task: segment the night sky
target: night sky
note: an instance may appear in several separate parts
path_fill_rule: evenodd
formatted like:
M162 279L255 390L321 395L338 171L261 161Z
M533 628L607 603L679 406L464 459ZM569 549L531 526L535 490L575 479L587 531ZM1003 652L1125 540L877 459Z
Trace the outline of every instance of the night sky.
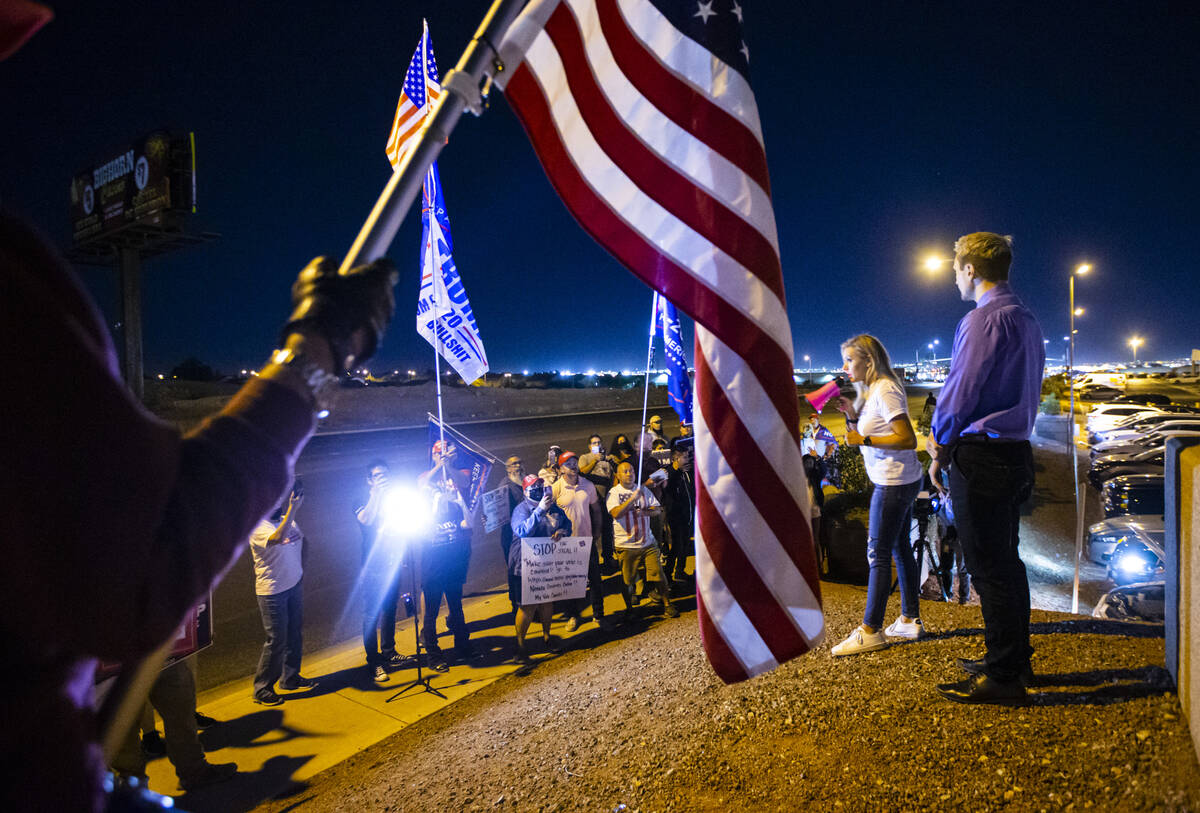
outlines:
M1185 2L811 3L743 1L751 71L764 131L798 366L837 364L839 342L858 332L876 333L901 364L935 338L946 348L964 311L948 270L934 279L918 263L931 249L949 257L954 237L978 229L1015 235L1014 285L1042 322L1051 358L1061 356L1067 327L1067 278L1085 260L1096 270L1077 284L1080 361L1128 360L1130 335L1146 338L1138 358L1175 359L1199 346L1194 192L1200 187L1200 75L1194 53L1200 16ZM151 260L145 266L145 356L147 372L161 372L192 355L227 373L263 362L287 313L289 283L311 256L344 253L390 175L384 147L403 77L426 16L443 76L453 66L487 6L478 0L330 3L60 3L56 19L0 68L4 147L0 152L0 200L41 225L61 248L69 243L68 190L71 175L156 127L197 133L199 210L192 227L221 233L220 241ZM439 162L459 271L467 287L493 370L620 368L644 364L650 292L587 237L557 200L514 116L498 92L483 119L463 118ZM420 212L412 212L389 253L401 270L397 315L372 370L432 366L432 350L414 332ZM101 269L80 269L111 325L117 319L115 274Z

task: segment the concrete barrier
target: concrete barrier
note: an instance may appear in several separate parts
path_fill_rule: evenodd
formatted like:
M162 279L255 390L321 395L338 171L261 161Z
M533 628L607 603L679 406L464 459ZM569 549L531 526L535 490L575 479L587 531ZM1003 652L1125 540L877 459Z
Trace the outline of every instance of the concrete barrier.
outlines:
M1196 752L1200 756L1200 438L1172 438L1167 442L1165 455L1166 507L1164 519L1166 566L1165 571L1166 667L1176 684L1181 707L1188 721Z

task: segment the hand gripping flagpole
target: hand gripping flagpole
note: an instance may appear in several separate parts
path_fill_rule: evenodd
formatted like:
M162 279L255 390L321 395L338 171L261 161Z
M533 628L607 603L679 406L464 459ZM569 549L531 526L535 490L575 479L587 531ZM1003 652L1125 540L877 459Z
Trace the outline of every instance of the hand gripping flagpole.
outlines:
M498 46L506 31L525 5L526 0L495 0L456 66L440 84L444 92L435 103L432 115L426 120L412 149L407 153L388 182L339 268L339 274L345 274L356 265L379 258L386 253L423 184L426 171L437 158L462 114L467 109L479 116L482 112L487 90L480 91L486 77L488 89L494 75L505 69L498 56Z

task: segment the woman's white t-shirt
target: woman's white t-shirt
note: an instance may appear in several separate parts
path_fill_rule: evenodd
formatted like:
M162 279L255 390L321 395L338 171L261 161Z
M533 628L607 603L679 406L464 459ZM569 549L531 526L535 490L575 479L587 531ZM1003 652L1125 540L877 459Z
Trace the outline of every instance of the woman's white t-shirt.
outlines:
M890 424L892 420L902 415L907 415L907 400L904 390L892 380L882 377L869 387L865 401L859 415L857 427L859 433L865 437L894 434ZM899 485L911 483L921 478L923 473L915 450L898 450L864 446L860 446L868 476L875 485Z

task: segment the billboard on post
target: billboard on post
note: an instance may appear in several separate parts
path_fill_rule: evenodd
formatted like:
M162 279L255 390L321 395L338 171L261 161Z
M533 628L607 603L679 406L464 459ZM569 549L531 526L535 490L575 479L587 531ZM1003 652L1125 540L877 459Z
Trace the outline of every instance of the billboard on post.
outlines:
M195 175L194 134L174 135L165 131L155 131L108 155L94 165L74 175L70 188L70 213L73 241L78 246L106 237L132 225L168 226L174 213L195 212Z

